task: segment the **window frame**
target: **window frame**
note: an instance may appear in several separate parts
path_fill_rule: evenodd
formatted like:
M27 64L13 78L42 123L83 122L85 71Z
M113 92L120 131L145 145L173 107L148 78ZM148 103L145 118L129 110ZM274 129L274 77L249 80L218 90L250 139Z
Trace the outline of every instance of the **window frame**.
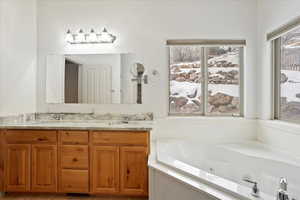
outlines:
M167 40L168 64L168 96L167 100L168 104L168 116L175 116L180 117L182 116L191 117L244 117L244 73L245 61L244 57L246 45L245 40L195 40L188 42L182 42L183 40L177 40L179 45L170 44ZM219 47L222 46L227 46L239 48L239 96L240 100L239 105L239 113L237 114L230 113L218 114L211 114L207 112L208 100L208 53L207 49L213 47ZM175 113L170 111L170 97L171 93L170 86L170 80L171 74L170 67L171 63L170 58L170 46L197 46L201 47L201 72L202 80L199 84L201 85L201 98L203 103L201 104L202 108L202 113ZM204 44L199 44L199 41L200 41ZM222 44L219 42L221 41L224 43Z
M273 91L272 98L272 114L271 119L274 120L291 123L298 124L300 124L300 119L298 120L281 119L281 82L280 84L281 77L281 61L282 57L281 38L282 34L281 36L272 40L271 41L271 56L272 76L272 93ZM289 31L284 34L286 34L291 31Z
M272 80L273 84L272 105L272 119L276 120L285 121L280 119L281 108L280 104L281 104L280 96L281 97L280 77L281 65L281 37L280 37L270 41L272 42L271 46L272 56L271 62L272 66Z
M300 124L300 119L298 120L293 120L281 119L280 112L281 114L281 89L280 84L281 62L281 36L290 32L296 29L300 29L300 16L298 16L283 24L277 28L266 34L266 40L271 46L271 54L269 59L271 60L271 66L270 66L272 71L271 78L272 80L271 85L271 99L271 120L275 120L285 122L297 124Z

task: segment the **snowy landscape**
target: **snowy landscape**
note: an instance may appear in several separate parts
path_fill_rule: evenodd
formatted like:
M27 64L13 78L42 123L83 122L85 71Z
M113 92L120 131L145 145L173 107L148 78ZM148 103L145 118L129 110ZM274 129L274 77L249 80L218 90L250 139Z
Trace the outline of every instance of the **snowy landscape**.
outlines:
M281 76L284 77L284 80L281 80L281 116L285 119L291 119L297 118L300 114L300 71L285 70L281 70Z
M208 63L208 105L207 112L213 114L219 114L226 113L228 114L239 113L239 54L238 49L224 49L218 48L215 52L209 54ZM191 61L193 53L189 53L189 61L185 62L176 62L175 58L171 56L170 75L170 111L177 113L197 113L202 112L202 103L201 84L202 80L201 63L200 58L194 57L199 60ZM198 49L193 51L199 53ZM184 60L184 55L183 58L178 60ZM186 49L184 50L188 51L191 49Z
M286 120L298 120L300 116L300 48L299 43L300 45L300 41L298 29L287 34L281 38L282 44L281 68L280 93L281 100L280 109L280 118Z

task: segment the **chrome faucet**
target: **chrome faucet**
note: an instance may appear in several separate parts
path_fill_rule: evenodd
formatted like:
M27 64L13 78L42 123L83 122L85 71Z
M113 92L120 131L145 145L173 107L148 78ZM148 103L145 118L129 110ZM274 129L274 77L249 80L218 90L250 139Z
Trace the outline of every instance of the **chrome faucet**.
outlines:
M253 185L251 195L255 197L259 197L259 190L257 185L258 185L256 181L254 181L247 177L246 177L242 179L244 180L243 181L250 183L254 184Z
M122 121L120 121L124 124L128 124L130 120L130 117L128 116L124 116Z
M287 179L285 178L280 178L279 184L279 188L277 194L277 200L289 200L289 197L287 191L287 184L288 186Z
M59 114L56 114L52 117L56 120L61 121L62 119L62 114L58 113Z

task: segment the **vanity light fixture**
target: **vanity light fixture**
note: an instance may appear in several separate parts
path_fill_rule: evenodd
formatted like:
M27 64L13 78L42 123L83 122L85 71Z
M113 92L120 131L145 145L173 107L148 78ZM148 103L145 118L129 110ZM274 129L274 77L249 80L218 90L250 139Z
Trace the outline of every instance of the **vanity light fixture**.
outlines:
M70 30L68 30L66 36L65 41L66 39L66 42L70 43L74 41L74 39L73 35L72 35Z
M97 42L98 37L97 36L96 31L95 33L94 29L91 29L91 30L90 34L88 38L89 42L93 43Z
M75 39L77 43L85 43L86 41L86 36L82 29L80 29L77 35L76 37L75 35Z
M70 29L69 31L68 29L65 41L71 44L89 44L108 43L112 43L116 40L116 36L115 36L108 32L106 28L105 27L101 33L96 33L94 29L91 29L90 33L84 33L84 32L81 28L78 33L79 34L72 34Z
M108 32L106 28L104 28L102 32L99 36L99 41L103 43L113 43L116 38L116 37L109 33Z

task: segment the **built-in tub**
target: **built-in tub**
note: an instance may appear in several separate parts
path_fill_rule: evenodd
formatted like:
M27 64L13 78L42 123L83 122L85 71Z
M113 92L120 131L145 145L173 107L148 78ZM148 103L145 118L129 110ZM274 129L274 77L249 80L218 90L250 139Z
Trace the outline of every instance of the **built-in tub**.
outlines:
M248 142L232 143L215 145L201 144L202 142L174 140L158 140L155 145L155 156L152 154L149 164L150 168L150 176L154 174L153 172L158 171L165 176L169 176L182 182L186 187L191 183L191 188L197 189L201 192L208 192L210 197L220 199L257 199L251 195L251 184L243 182L243 178L247 177L258 182L258 186L260 190L260 199L274 200L279 183L280 176L288 179L288 190L291 198L300 199L300 159L290 156L289 154L272 149L258 142ZM152 199L150 191L150 199L156 200L160 200L159 192L155 191L152 187L158 187L163 188L167 183L160 185L160 181L156 181L155 177L150 177L153 183L150 183L150 189L157 196ZM168 200L165 195L164 200ZM172 184L171 180L168 184Z

